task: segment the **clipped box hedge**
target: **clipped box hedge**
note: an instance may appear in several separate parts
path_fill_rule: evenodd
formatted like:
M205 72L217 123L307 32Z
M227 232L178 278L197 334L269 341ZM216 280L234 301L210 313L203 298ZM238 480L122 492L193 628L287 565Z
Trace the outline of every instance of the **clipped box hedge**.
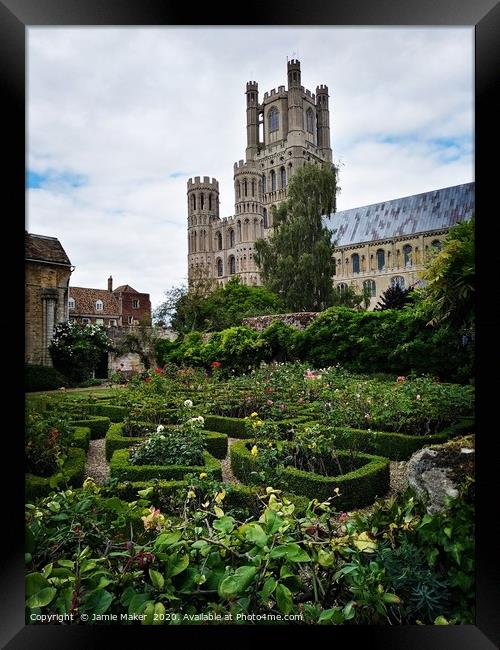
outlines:
M106 435L105 445L106 453L106 459L110 461L114 452L118 449L128 448L145 440L145 437L133 437L123 434L123 425L119 423L111 425ZM228 446L228 439L227 435L217 432L205 431L206 439L206 447L208 452L217 459L222 459L226 457Z
M183 479L186 474L206 472L211 474L213 478L221 480L222 476L220 463L210 454L207 451L203 452L204 460L204 465L189 466L185 465L132 465L129 461L129 449L117 449L113 454L110 464L110 473L112 478L116 478L122 481L145 481L153 479L161 479L174 480Z
M127 501L132 501L138 498L138 491L153 486L153 491L148 498L157 506L161 505L162 512L166 501L168 504L168 498L174 496L179 490L186 491L188 487L188 481L173 480L169 481L161 480L156 482L140 481L118 483L113 489L113 494ZM244 508L249 510L253 515L258 516L265 507L264 503L258 496L265 494L265 489L261 487L238 484L225 484L226 495L221 505L224 512L231 508ZM290 494L284 494L295 506L296 512L300 515L304 515L310 500L298 495Z
M357 508L372 503L377 496L383 496L388 492L390 484L390 471L389 460L383 457L370 455L357 452L355 457L360 464L358 468L343 475L335 476L327 476L300 470L293 467L286 467L282 474L282 479L285 483L285 491L312 499L324 500L335 495L334 489L339 487L340 495L335 500L335 508L344 510ZM230 447L231 467L235 476L244 483L253 484L259 484L259 478L252 474L256 466L255 458L250 453L248 441L239 441ZM339 460L346 459L351 456L350 452L338 451Z
M406 434L364 430L344 427L340 428L333 428L328 430L335 436L334 444L337 449L346 449L373 454L400 461L409 459L412 454L426 446L443 443L453 437L474 431L474 421L469 419L465 419L460 422L443 430L439 433L421 436ZM314 426L319 422L309 422L306 426Z
M205 425L209 430L224 433L233 438L246 439L253 437L252 433L247 433L246 422L244 418L237 418L215 415L207 415L205 418ZM280 433L284 433L293 426L308 422L311 419L310 416L301 415L293 418L288 418L281 420L274 420L272 421L277 427Z
M78 447L73 447L68 450L67 458L63 466L63 470L68 480L69 485L76 487L80 487L83 483L85 475L85 463L86 455L84 450ZM25 497L27 502L47 496L50 492L58 489L50 487L50 481L51 477L42 477L31 474L25 474Z
M89 446L90 439L91 433L90 428L86 427L75 427L74 430L72 442L72 447L77 447L87 451Z
M88 427L92 433L90 435L92 440L102 438L104 438L110 426L110 419L109 417L93 415L85 419L76 419L71 421L71 424L76 427Z
M104 403L102 404L94 404L89 407L89 412L93 415L97 415L101 416L108 417L112 423L122 422L126 416L128 411L126 407Z

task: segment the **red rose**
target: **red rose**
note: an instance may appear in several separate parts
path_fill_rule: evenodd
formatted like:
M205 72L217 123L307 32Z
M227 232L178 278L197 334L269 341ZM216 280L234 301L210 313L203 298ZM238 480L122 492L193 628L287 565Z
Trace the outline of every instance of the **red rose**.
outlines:
M213 368L217 368L221 367L221 363L217 361L213 361L211 364L212 369Z

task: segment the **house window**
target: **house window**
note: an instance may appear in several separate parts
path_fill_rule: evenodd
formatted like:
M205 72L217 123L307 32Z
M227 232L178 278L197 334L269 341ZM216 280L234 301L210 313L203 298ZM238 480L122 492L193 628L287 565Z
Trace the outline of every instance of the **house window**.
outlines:
M269 113L268 117L269 127L269 132L273 132L278 130L279 128L279 113L277 109L276 108L272 108Z
M101 318L97 318L96 321L96 325L104 325L104 320Z
M276 174L274 170L271 170L270 175L271 187L271 191L275 191L276 189Z
M88 324L90 323L90 319L88 318L82 318L82 324Z
M102 311L103 309L103 303L101 300L97 300L95 303L95 307L96 311Z
M306 117L307 131L310 133L314 133L314 117L313 112L311 108L309 108L306 113Z
M139 307L139 300L137 299L133 299L132 304L132 305L134 309L138 309Z
M360 260L359 256L356 252L355 254L353 254L351 258L352 262L352 273L355 274L360 272Z
M109 322L109 326L111 327L115 327L117 326L117 322L116 319L110 319Z
M376 295L376 285L374 279L369 279L371 280L365 280L363 283L363 287L365 292L371 297L375 297Z
M336 290L340 293L342 293L346 291L347 289L347 284L343 283L339 283L336 287Z
M229 273L232 275L236 273L236 261L234 256L230 256L229 261Z
M393 288L397 286L402 289L406 288L405 287L405 281L403 277L401 276L394 276L391 280L391 287L393 287Z
M218 277L222 277L223 275L223 263L221 259L219 258L217 261L217 275Z
M75 299L70 297L68 301L68 308L71 309L75 309Z
M442 250L442 245L441 241L438 240L434 240L431 245L433 250L438 252Z
M376 253L377 261L377 266L378 270L384 270L385 266L385 251L382 249L378 249Z
M131 317L129 314L128 319L128 324L133 324L134 320L132 315Z
M406 267L408 267L412 265L412 246L410 245L406 245L403 247L404 265Z

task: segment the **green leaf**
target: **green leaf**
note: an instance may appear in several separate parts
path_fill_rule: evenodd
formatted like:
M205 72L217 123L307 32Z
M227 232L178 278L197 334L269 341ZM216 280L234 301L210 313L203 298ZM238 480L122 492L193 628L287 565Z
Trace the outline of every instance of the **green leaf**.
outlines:
M145 617L141 622L142 625L152 625L154 622L155 604L153 601L149 601L145 606L142 613Z
M311 561L310 557L298 544L294 543L290 543L275 547L271 552L270 555L271 558L278 558L283 557L287 560L293 562L306 562Z
M34 550L35 546L35 538L33 533L31 529L27 524L25 527L25 552L28 553L32 554Z
M113 599L113 595L109 592L105 590L100 589L92 592L85 601L82 608L84 611L88 611L97 614L101 614L105 612L109 607Z
M346 621L351 619L354 618L355 614L355 601L349 601L343 609L343 615Z
M278 584L276 580L272 577L269 577L265 582L262 589L261 594L263 600L268 600L270 596L276 588L277 584Z
M165 547L171 546L180 540L182 534L179 530L171 533L163 533L158 536L153 544L154 548Z
M189 563L189 554L184 554L183 556L177 559L172 568L168 571L168 575L173 577L181 573L188 567Z
M225 515L213 522L213 528L224 533L228 533L232 531L234 526L235 521L233 517Z
M331 609L323 610L318 619L318 623L325 622L330 622L337 625L344 623L344 617L340 608L336 607Z
M292 593L286 586L280 583L276 586L275 596L277 604L279 608L283 614L288 614L292 611L293 607Z
M242 566L235 570L234 574L227 577L220 583L218 590L219 596L226 599L232 598L237 594L242 593L252 582L257 572L257 568L253 566Z
M249 541L260 547L265 546L268 540L268 537L260 525L256 523L249 523L245 528L245 538Z
M37 593L45 588L50 587L50 584L46 578L40 573L31 573L26 576L25 581L25 586L26 596L29 597Z
M449 624L448 620L444 617L442 616L438 616L434 621L434 625L449 625Z
M154 488L152 487L148 487L148 488L141 490L138 491L138 495L145 498L146 497L147 497L153 492Z
M154 608L153 625L163 625L165 622L165 610L166 612L164 605L160 602L156 602Z
M42 573L43 577L48 578L50 575L52 571L53 567L53 563L50 563L44 567L42 571Z
M157 590L161 590L163 588L164 584L165 581L163 576L157 571L152 569L149 569L149 574L151 581L153 585Z
M31 609L45 606L49 604L57 594L57 590L52 587L46 587L37 592L28 598L26 602L26 606Z
M383 602L390 604L397 604L401 602L401 600L396 594L390 593L384 593L382 598Z
M277 532L283 523L283 520L277 515L275 511L270 509L266 509L263 515L259 521L263 520L266 525L267 532L270 536Z
M74 561L69 560L65 559L61 559L57 561L57 563L59 566L71 569L75 568L74 567Z
M140 593L134 595L130 600L129 604L128 613L131 615L136 614L140 614L144 607L146 602L150 602L150 593Z

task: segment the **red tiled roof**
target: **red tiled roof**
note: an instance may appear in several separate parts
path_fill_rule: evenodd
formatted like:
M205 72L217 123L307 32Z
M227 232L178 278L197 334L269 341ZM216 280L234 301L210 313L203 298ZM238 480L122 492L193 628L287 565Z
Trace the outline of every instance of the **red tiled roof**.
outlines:
M25 236L25 259L56 263L71 266L71 263L58 238L28 233L26 231Z
M112 293L106 290L89 288L75 287L69 287L69 298L75 299L75 308L69 310L71 316L79 315L86 316L104 316L116 318L120 317L120 310L118 301ZM97 300L103 301L103 310L96 310L95 304Z
M114 292L123 293L140 293L130 286L131 285L125 284L127 285L121 285L115 289L114 288Z

